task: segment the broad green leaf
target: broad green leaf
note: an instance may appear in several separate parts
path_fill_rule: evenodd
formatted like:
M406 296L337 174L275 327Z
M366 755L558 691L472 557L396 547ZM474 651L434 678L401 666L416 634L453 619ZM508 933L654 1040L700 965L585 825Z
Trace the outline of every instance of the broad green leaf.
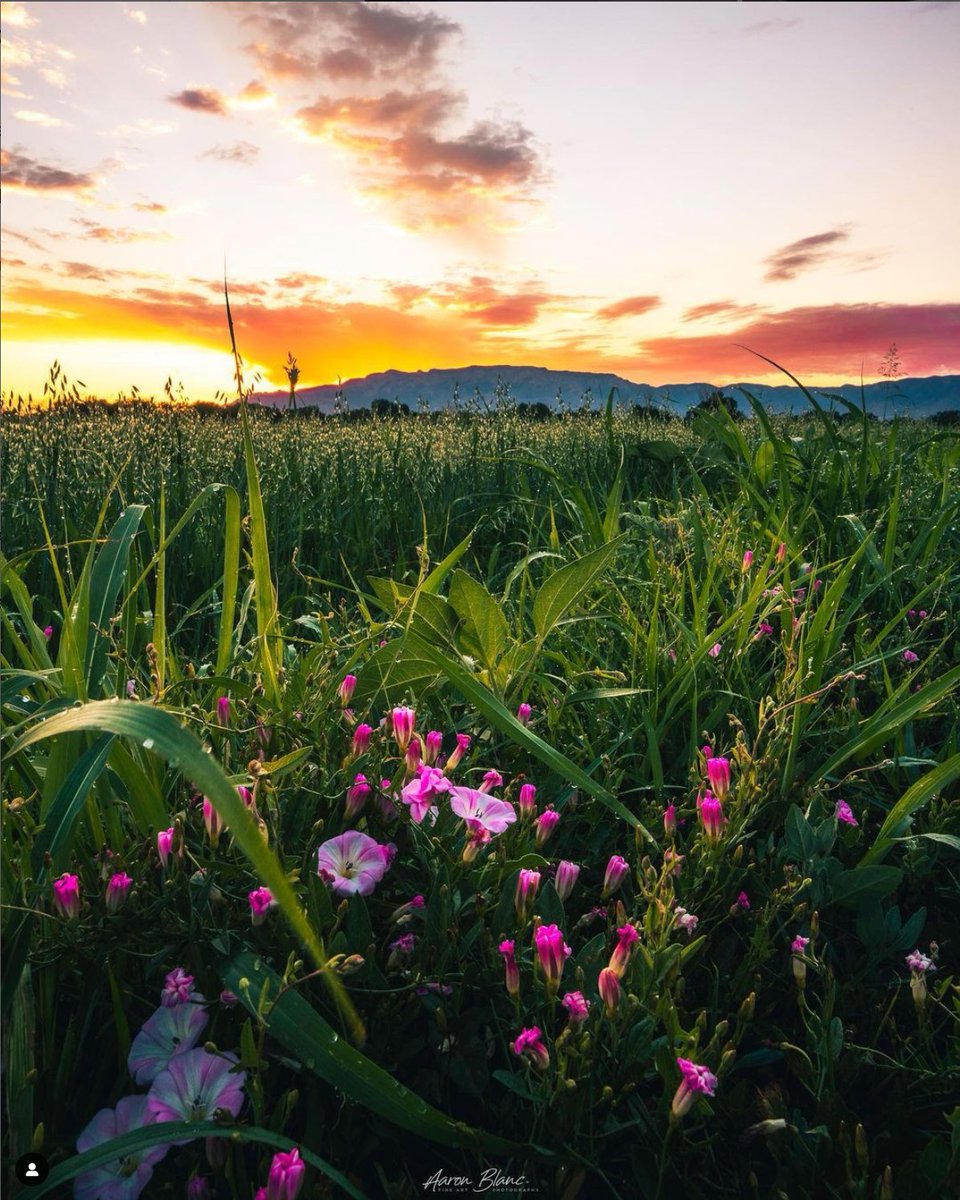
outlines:
M899 868L880 866L859 866L855 869L844 871L834 877L831 884L833 900L837 903L854 908L871 899L880 899L894 891L902 879L902 872Z
M457 569L451 580L449 592L450 605L465 624L460 633L471 637L475 645L475 650L488 668L495 666L507 644L509 637L509 627L497 601L484 586L463 571Z
M541 639L545 638L561 619L589 589L612 561L622 541L622 536L588 553L574 562L560 568L546 579L536 594L533 606L533 617L536 630Z

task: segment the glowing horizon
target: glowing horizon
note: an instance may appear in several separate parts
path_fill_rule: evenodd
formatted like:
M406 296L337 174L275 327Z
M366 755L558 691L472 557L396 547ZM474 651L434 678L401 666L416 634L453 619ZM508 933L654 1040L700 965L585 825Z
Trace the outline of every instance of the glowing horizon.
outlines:
M638 383L777 381L747 347L781 363L813 386L875 379L885 351L896 342L906 376L960 372L960 311L953 202L960 180L956 46L960 7L943 4L570 4L552 8L546 31L543 5L300 3L4 3L0 15L3 34L3 391L39 395L54 359L92 395L161 394L167 377L198 401L234 388L223 302L224 257L241 354L262 391L283 388L288 350L299 359L301 389L381 371L510 364L613 373Z

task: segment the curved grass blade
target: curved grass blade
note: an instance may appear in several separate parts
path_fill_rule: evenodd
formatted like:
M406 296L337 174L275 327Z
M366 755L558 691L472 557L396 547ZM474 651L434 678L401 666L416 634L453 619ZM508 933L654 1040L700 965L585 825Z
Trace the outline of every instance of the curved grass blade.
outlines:
M153 1146L170 1142L210 1137L231 1139L239 1137L241 1141L264 1145L280 1151L287 1151L295 1144L292 1139L256 1126L227 1126L209 1121L162 1122L131 1131L71 1158L53 1168L43 1183L29 1193L38 1197L48 1194L62 1195L61 1187L79 1175ZM355 1200L368 1199L338 1171L323 1159L304 1146L297 1144L301 1158L333 1181Z
M427 1139L448 1145L505 1154L516 1152L518 1147L512 1142L450 1118L399 1083L390 1074L343 1041L301 994L290 989L271 1005L269 998L279 996L282 979L251 952L242 952L220 968L224 985L235 993L255 1017L262 1014L270 1033L307 1068L356 1101L397 1125Z
M86 641L85 672L87 696L99 690L105 672L108 640L106 633L110 618L113 614L127 571L130 547L138 531L146 505L129 505L112 527L103 546L98 553L90 575L89 620L92 636Z
M960 776L960 753L954 755L915 781L889 811L873 843L859 862L858 869L882 859L904 830L900 828L903 823L909 821L913 814L933 796Z

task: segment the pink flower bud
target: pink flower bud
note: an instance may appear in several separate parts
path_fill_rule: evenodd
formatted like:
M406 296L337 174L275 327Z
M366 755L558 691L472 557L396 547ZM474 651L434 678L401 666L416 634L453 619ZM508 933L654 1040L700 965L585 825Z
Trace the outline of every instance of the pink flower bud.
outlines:
M291 1151L275 1153L269 1169L266 1196L266 1200L295 1200L300 1191L305 1173L305 1164L295 1146Z
M722 838L726 819L724 815L721 802L711 792L706 792L698 802L699 815L705 834L710 841L717 841Z
M629 963L633 945L639 940L639 934L634 926L626 924L617 930L618 936L618 942L612 953L608 967L618 978L622 978Z
M503 940L499 946L499 953L504 957L505 973L505 985L507 993L514 997L519 996L520 988L520 981L519 970L515 955L515 940Z
M517 720L524 726L528 726L532 713L532 708L529 703L523 702L519 704L517 712Z
M859 824L849 804L846 800L840 799L837 803L835 814L837 821L855 827Z
M678 1058L677 1063L681 1071L682 1078L672 1101L671 1112L674 1117L681 1118L690 1110L698 1094L714 1096L718 1081L715 1075L704 1066L696 1064L689 1060Z
M404 757L406 769L408 774L414 774L421 762L422 754L421 745L419 737L412 737L406 749Z
M665 835L670 838L675 837L677 826L676 809L675 805L671 802L663 813L663 823Z
M522 923L528 919L540 884L541 878L540 872L528 869L520 869L515 895L515 906L518 918Z
M565 993L561 1001L562 1006L567 1010L569 1025L574 1028L583 1024L587 1019L589 1015L590 1004L579 990Z
M393 709L391 715L391 724L394 737L401 752L405 752L413 733L416 715L414 710L410 707L400 706Z
M204 796L202 808L204 825L212 846L217 847L219 840L220 834L224 827L223 822L219 813L208 798Z
M707 776L711 788L719 800L723 801L729 791L731 774L729 760L724 757L711 757L707 759Z
M358 757L367 752L373 730L369 724L361 723L356 726L354 730L351 748L351 757Z
M278 906L270 890L264 885L248 893L248 899L251 911L251 922L254 927L261 926L266 921L268 913Z
M217 703L217 716L219 724L226 727L230 722L231 710L230 696L225 695L218 698Z
M554 884L555 889L560 899L565 902L571 894L580 873L580 866L571 862L564 860L558 863Z
M110 913L115 913L124 904L128 897L133 884L132 878L124 872L118 872L111 876L107 884L105 895L106 910Z
M469 735L457 733L456 736L456 746L449 756L446 763L446 769L453 770L460 762L470 747L471 739Z
M229 989L225 989L220 992L219 1001L222 1006L228 1009L235 1008L239 1002L239 997Z
M237 793L243 802L245 807L249 809L254 807L254 795L251 789L243 785L237 785Z
M542 1034L538 1027L524 1028L511 1045L512 1052L519 1057L526 1057L538 1070L545 1070L549 1065L549 1053L542 1040Z
M716 658L720 655L722 648L722 644L719 642L715 642L706 653L712 658Z
M919 656L913 651L909 649L905 649L902 656L904 662L911 665L919 661Z
M601 999L604 1003L606 1016L611 1019L619 1007L621 1000L621 987L619 978L615 971L608 967L601 970L598 977L598 988Z
M157 846L162 865L166 870L173 846L175 831L174 826L168 829L159 831L157 835Z
M751 567L753 560L753 554L752 550L746 550L743 556L741 567L742 572L746 573Z
M741 890L736 899L736 907L743 910L749 910L751 906L748 894L745 891Z
M536 824L536 845L541 846L546 842L553 832L560 819L560 814L551 807L548 807L538 818Z
M518 797L518 805L522 819L533 819L536 814L536 786L530 783L526 783L521 786Z
M797 934L791 944L791 954L793 974L797 985L801 990L805 988L807 965L804 958L806 948L809 944L810 939Z
M534 941L536 951L548 993L554 996L558 989L565 962L572 950L565 943L563 933L556 924L545 926L541 925L535 930Z
M49 625L44 628L43 633L44 638L49 641L53 637L54 629L52 625Z
M493 789L502 787L504 781L502 775L495 770L491 769L485 773L483 780L478 790L485 793L490 793Z
M629 872L629 864L621 855L613 855L608 861L605 872L601 899L607 899L620 887Z
M442 747L443 735L440 731L433 730L427 733L424 742L424 753L423 757L426 764L432 764L436 761Z
M342 706L345 707L349 704L355 690L357 682L356 676L348 673L343 679L338 690L339 699Z
M776 562L781 563L785 560L787 549L786 542L781 542L778 547L776 554Z
M69 873L65 873L52 884L53 892L52 900L55 911L64 919L73 919L79 916L80 900L79 883L78 876Z

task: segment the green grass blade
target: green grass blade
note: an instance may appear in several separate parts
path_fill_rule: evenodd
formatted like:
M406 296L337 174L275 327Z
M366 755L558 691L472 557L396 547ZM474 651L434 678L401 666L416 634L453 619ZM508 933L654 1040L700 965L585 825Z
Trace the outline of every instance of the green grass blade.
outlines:
M110 619L114 613L128 567L130 546L138 531L146 506L142 505L130 505L121 515L110 531L94 562L90 577L89 598L89 628L86 643L84 676L86 681L87 695L93 695L100 690L105 672L109 639L107 635Z
M904 831L902 825L935 794L941 791L960 776L960 752L952 756L914 782L893 806L888 813L873 843L861 859L858 868L882 860L896 840Z
M241 530L239 497L234 488L228 487L225 492L223 580L222 585L221 607L216 668L216 674L223 675L228 670L233 654L233 634L238 588Z

